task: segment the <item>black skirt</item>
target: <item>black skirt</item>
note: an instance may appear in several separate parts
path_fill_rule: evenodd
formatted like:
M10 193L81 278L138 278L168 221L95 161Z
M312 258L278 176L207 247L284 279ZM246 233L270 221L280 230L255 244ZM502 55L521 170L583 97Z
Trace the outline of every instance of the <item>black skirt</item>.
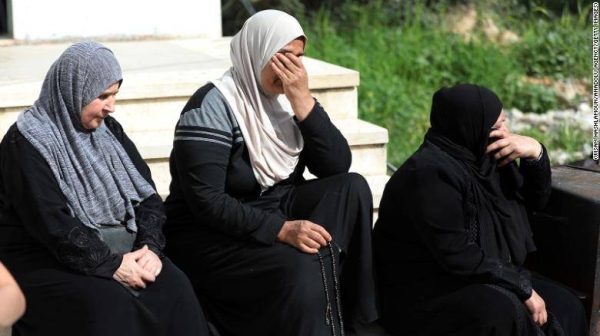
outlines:
M154 283L149 284L145 289L137 291L130 290L115 280L75 273L56 263L49 262L46 266L24 273L14 274L26 297L27 307L25 314L13 327L13 336L54 335L119 336L165 336L178 335L201 336L208 335L206 321L189 282L184 273L171 263L168 258L164 258L162 271Z
M229 236L214 229L198 225L193 232L179 231L167 234L167 255L188 274L209 320L214 324L222 335L323 335L340 334L340 328L351 329L378 319L371 249L372 197L367 183L361 175L349 173L307 182L301 185L276 187L269 192L281 194L280 201L274 208L288 219L306 219L323 226L333 236L332 249L322 248L318 254L313 255L304 253L289 245L277 242L270 246ZM339 281L333 276L335 267ZM343 309L338 309L338 298ZM330 251L334 251L334 263Z
M548 315L548 321L540 327L536 325L525 305L515 294L497 285L483 284L470 284L434 299L427 300L411 307L403 307L401 303L406 288L396 291L392 288L387 288L382 299L383 313L381 323L387 331L394 335L413 336L421 335L433 336L437 335L476 336L498 335L509 336L585 336L589 335L584 308L580 301L569 289L544 279L532 278L533 288L545 302Z

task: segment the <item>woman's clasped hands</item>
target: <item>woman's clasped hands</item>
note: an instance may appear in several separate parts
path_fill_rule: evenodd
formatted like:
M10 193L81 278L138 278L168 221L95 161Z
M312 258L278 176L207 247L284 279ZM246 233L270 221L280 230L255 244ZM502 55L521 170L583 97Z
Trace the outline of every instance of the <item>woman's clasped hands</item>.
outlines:
M140 289L146 288L146 285L155 281L162 269L162 263L159 257L145 245L144 247L135 251L124 254L121 265L114 274L113 278L118 281L131 288Z

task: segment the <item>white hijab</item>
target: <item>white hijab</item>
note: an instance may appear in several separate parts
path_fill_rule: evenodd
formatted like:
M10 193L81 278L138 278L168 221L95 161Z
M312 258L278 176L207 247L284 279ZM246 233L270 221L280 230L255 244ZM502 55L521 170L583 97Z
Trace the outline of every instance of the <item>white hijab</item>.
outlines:
M269 95L264 93L260 86L262 70L269 64L271 58L282 48L298 37L305 37L303 30L295 18L283 12L275 10L266 10L257 13L248 19L242 28L231 40L231 58L233 66L219 80L211 81L224 96L233 112L238 123L246 144L254 174L263 191L280 181L288 178L297 165L304 143L302 136L294 120L291 105L285 95Z

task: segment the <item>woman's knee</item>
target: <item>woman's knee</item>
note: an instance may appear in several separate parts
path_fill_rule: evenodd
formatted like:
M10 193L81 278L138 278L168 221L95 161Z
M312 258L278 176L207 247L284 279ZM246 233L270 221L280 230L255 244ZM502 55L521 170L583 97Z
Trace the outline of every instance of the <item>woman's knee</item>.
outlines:
M359 193L371 193L369 185L367 181L362 175L358 173L351 172L346 174L346 178L352 189Z
M372 202L372 194L368 183L366 179L361 175L353 172L349 172L336 177L340 180L337 184L343 186L347 191L350 196L359 199L359 201L363 201Z
M490 286L486 285L473 285L468 292L471 292L458 302L458 311L463 311L470 322L473 328L484 330L508 330L513 328L518 325L520 320L525 312L518 298L508 291Z

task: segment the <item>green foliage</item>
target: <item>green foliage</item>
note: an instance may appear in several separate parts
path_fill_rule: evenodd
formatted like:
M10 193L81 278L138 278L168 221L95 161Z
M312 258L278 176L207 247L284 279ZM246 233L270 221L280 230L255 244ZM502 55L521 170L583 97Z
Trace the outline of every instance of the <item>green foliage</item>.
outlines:
M295 16L302 15L305 9L305 6L301 0L222 0L221 2L223 35L228 36L232 36L239 31L244 23L251 15L248 7L250 7L255 11L259 11L267 9L275 8Z
M553 110L561 108L561 107L557 98L557 92L555 88L537 84L527 83L517 79L510 84L505 86L506 91L504 96L510 99L503 99L504 105L511 107L515 107L528 112L544 113L549 110Z
M535 128L530 128L520 133L523 135L530 136L536 139L544 139L543 142L548 149L552 150L561 149L568 153L575 153L581 150L585 142L589 142L591 147L591 138L589 134L573 127L568 123L564 122L556 126L554 131L550 132L546 130L542 130ZM576 159L583 159L580 157Z
M555 88L523 80L528 76L561 80L569 77L582 78L589 72L590 25L587 19L566 14L562 17L554 20L533 15L513 4L515 0L498 8L512 11L498 14L499 26L510 26L522 39L512 46L503 46L486 38L481 32L475 31L470 41L448 31L444 19L451 5L458 1L432 1L428 4L417 1L376 0L364 4L346 1L333 12L326 7L300 18L308 36L307 55L360 71L361 83L359 90L359 113L361 118L387 128L390 134L388 149L388 160L398 167L419 146L429 125L428 120L432 94L441 87L468 82L485 86L498 93L506 107L515 107L523 111L543 112L563 107L556 97ZM538 139L569 149L579 147L585 135L561 132L557 141L541 131Z
M514 56L521 60L523 68L528 76L540 77L549 75L558 79L563 79L571 77L581 78L589 75L589 66L591 51L591 29L586 29L585 23L571 19L571 15L565 15L563 19L550 21L542 19L535 20L525 31L521 42L514 47Z

